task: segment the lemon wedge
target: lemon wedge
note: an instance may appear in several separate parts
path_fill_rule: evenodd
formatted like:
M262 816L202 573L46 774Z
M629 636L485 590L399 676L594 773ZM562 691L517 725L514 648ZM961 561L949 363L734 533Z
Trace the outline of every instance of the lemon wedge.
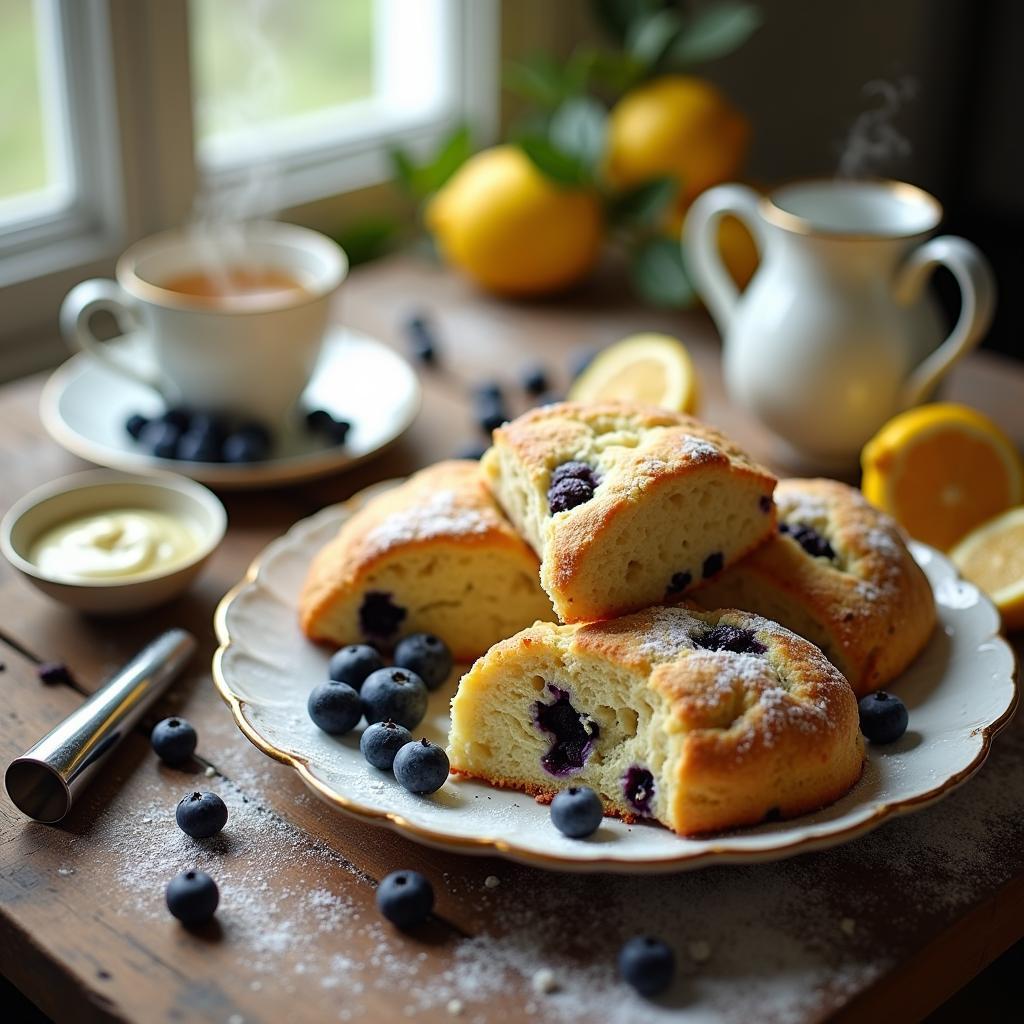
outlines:
M1008 630L1024 628L1024 505L1012 509L986 522L963 538L951 551L951 558L956 566L967 579L976 584L990 596L1002 615L1004 627Z
M630 336L602 350L569 388L568 398L576 401L621 400L656 406L692 414L697 409L699 389L696 371L689 353L679 340L664 334L646 333Z

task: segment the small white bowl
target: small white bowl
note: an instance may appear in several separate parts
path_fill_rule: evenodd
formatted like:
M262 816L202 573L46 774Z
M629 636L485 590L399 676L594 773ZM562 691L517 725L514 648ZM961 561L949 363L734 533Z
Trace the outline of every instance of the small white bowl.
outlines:
M180 593L191 583L224 536L228 519L223 505L210 490L189 479L173 474L139 476L104 470L90 470L56 480L33 490L18 501L0 521L0 549L7 560L40 590L52 598L86 613L117 614L140 611L164 603ZM198 546L192 558L185 563L122 580L70 580L56 578L42 571L29 557L33 545L45 530L74 518L117 508L142 508L163 512L188 523L197 536Z

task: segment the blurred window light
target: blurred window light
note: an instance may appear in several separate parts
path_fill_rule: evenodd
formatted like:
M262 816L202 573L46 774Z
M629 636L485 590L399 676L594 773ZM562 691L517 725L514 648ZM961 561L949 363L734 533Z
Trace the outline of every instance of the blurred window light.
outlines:
M71 154L60 13L57 0L0 0L0 97L0 155L0 223L6 230L21 222L36 220L67 208L75 196L75 174Z

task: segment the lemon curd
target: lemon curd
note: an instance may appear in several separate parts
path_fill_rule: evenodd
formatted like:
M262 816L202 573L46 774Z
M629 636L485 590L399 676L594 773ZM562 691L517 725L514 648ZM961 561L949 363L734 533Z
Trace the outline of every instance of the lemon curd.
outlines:
M44 572L51 576L84 581L114 581L129 580L159 571L166 571L185 564L197 551L199 542L189 525L166 513L144 508L125 508L100 512L74 518L46 530L31 547L30 559Z

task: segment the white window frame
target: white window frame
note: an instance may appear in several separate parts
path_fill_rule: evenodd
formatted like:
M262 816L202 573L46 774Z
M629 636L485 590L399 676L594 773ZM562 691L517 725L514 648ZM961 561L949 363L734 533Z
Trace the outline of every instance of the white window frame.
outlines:
M74 203L0 236L0 380L50 364L66 354L57 332L57 315L62 297L76 282L92 276L110 276L117 254L138 237L187 221L200 189L228 187L244 170L238 163L195 151L187 0L59 0L75 172L80 188ZM275 209L252 209L322 228L336 227L346 193L389 180L388 148L397 144L422 157L459 124L469 123L479 144L490 142L498 129L500 0L444 0L448 103L427 117L376 117L373 132L337 133L322 143L275 157ZM384 19L395 0L378 0Z

